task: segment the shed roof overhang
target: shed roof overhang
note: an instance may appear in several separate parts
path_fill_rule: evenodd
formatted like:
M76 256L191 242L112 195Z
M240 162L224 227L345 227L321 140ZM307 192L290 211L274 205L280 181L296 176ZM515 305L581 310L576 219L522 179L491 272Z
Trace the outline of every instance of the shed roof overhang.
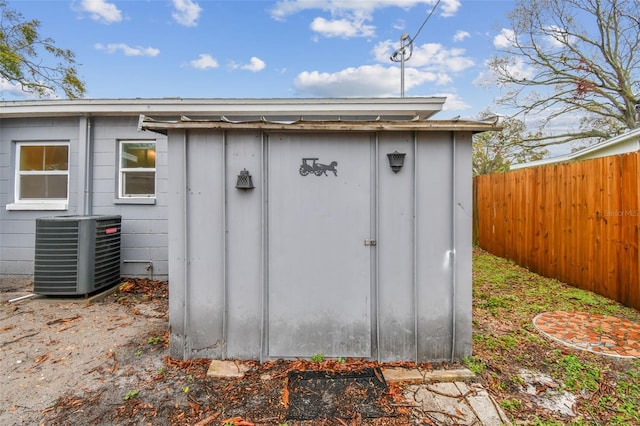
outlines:
M502 130L496 121L489 122L460 120L425 120L421 119L403 120L383 120L379 119L371 120L307 120L303 119L292 121L271 121L264 119L252 121L232 121L223 117L216 120L195 120L184 116L180 120L170 121L157 120L141 114L139 121L139 130L146 130L166 134L169 130L178 129L256 129L272 131L355 131L366 132L389 131L466 131L474 133Z
M193 99L173 98L151 99L138 98L134 99L88 99L8 101L0 102L0 118L75 116L81 115L118 116L127 115L152 114L157 117L169 117L190 116L196 118L209 118L218 116L249 118L267 117L272 120L283 118L297 118L311 116L332 120L348 117L381 117L387 119L428 118L441 111L446 98L442 97L411 97L409 98L281 98L259 99L226 99L204 98Z

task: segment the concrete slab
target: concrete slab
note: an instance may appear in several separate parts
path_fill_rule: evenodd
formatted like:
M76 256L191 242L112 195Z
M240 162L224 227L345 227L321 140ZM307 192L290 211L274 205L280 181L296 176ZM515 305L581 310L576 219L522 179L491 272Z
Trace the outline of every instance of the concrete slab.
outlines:
M427 384L409 385L405 390L405 397L412 406L415 415L423 420L440 425L481 425L485 426L506 425L510 424L509 419L480 384L469 384L462 382L441 382Z
M237 361L221 360L212 360L209 368L207 372L207 377L218 378L242 378L249 369L249 367Z
M424 374L424 378L425 382L454 382L472 380L476 379L476 375L468 369L455 369L453 370L440 370L426 371Z
M389 367L391 368L382 368L383 375L386 382L395 383L399 382L408 383L422 383L424 378L424 374L416 368Z
M441 370L425 370L414 368L391 367L381 369L387 382L419 383L440 382L448 382L472 380L476 377L474 373L467 369Z
M76 303L89 304L101 301L118 291L121 286L117 284L90 295L64 296L52 296L29 293L33 295L28 299L41 303Z
M477 422L476 416L469 406L464 403L464 399L458 389L455 383L435 383L428 385L419 385L416 387L411 386L414 400L419 406L416 411L424 418L425 417L440 425L471 425Z
M468 404L471 408L482 425L498 425L509 424L509 420L507 416L500 407L480 384L473 384L469 385L465 383L456 383L456 385L465 398Z

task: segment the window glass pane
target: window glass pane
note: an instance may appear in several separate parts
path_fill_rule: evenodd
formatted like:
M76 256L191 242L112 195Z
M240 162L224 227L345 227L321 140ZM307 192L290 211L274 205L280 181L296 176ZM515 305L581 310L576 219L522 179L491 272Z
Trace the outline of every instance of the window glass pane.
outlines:
M19 155L20 161L20 171L28 171L43 170L44 161L44 146L21 146Z
M45 149L44 160L45 158L44 164L45 170L68 170L68 146L58 145L52 146L46 146Z
M20 199L67 199L67 175L27 175L20 177Z
M21 176L20 181L20 199L40 199L45 198L45 176L39 175L31 175L27 176Z
M127 196L136 195L147 195L151 196L155 195L155 172L123 172L123 195Z
M121 166L124 168L155 168L155 143L122 143L122 155Z
M67 199L68 195L67 190L67 175L52 175L47 177L47 198L63 199Z

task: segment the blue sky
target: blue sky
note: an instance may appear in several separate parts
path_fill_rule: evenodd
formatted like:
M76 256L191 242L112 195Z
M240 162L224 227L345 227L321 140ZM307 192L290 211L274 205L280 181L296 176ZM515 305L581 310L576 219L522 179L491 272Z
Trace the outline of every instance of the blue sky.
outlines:
M480 83L488 74L484 63L494 52L507 25L506 14L515 7L515 2L507 0L441 0L421 32L416 34L438 0L226 0L8 0L9 8L21 12L25 18L41 20L41 35L53 38L58 46L75 51L80 77L86 82L88 98L160 98L164 97L199 98L364 97L400 97L400 65L388 58L399 46L402 33L415 37L413 55L405 64L405 96L447 96L445 110L437 116L444 119L456 116L473 117L486 108L499 112L492 102L499 93L495 87L483 87ZM7 100L25 98L15 88L0 82L0 98Z

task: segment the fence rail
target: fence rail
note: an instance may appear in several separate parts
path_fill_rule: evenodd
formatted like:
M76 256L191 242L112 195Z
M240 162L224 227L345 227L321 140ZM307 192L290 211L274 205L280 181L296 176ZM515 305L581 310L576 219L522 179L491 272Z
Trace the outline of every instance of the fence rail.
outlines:
M525 267L544 276L556 278L576 287L592 291L640 310L639 252L638 245L640 218L640 152L578 162L523 169L501 174L482 175L474 178L474 236L480 247L498 256L508 258Z

